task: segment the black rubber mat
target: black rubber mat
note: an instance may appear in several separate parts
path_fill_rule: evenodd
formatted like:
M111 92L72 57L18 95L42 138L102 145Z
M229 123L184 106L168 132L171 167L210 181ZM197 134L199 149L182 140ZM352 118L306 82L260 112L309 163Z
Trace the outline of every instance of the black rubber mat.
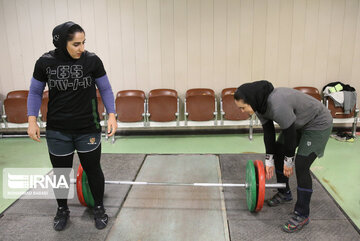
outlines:
M287 221L293 211L296 200L296 179L294 175L290 179L290 184L294 199L291 203L270 208L264 203L263 209L258 213L252 213L248 211L246 201L246 194L244 188L225 188L224 192L226 209L231 241L246 240L264 240L268 241L273 240L346 240L360 240L360 236L358 233L318 181L313 178L313 188L314 192L312 196L311 205L310 223L299 232L290 234L286 233L281 230L281 226ZM263 154L238 154L236 155L220 155L220 163L223 183L245 183L246 167L247 160L265 159ZM277 191L273 189L266 189L265 200L273 196ZM277 181L274 177L271 181L267 181L267 183L273 183Z
M288 234L281 231L281 226L288 218L293 209L295 202L272 208L265 205L260 213L251 213L247 210L245 188L225 188L224 192L230 236L232 241L245 240L340 240L360 240L360 236L318 181L314 179L313 184L314 193L311 204L311 223L298 233ZM6 210L0 221L0 240L105 240L110 230L130 187L121 185L106 185L104 204L110 217L109 227L99 232L94 226L93 216L90 210L80 205L76 196L73 200L69 200L69 206L71 211L69 224L64 232L55 232L52 228L52 222L57 206L55 200L19 200ZM144 160L146 155L102 154L102 167L107 180L134 180ZM257 154L240 154L236 155L219 155L223 183L245 183L245 165L248 160L263 159L263 155ZM295 198L296 196L296 181L293 175L290 183ZM275 192L269 188L266 193L266 198L271 197ZM75 159L74 166L75 172L79 163ZM171 240L171 233L167 234Z
M65 230L61 232L57 232L53 230L52 225L53 218L56 212L57 204L55 200L41 200L19 199L10 207L4 212L4 216L0 220L0 240L105 240L110 229L131 186L123 185L105 185L104 205L110 218L108 226L106 229L100 231L95 228L92 211L79 203L76 194L74 198L68 201L68 205L71 211L70 215L69 224ZM102 154L102 169L107 180L135 180L137 174L144 160L145 155L125 154ZM74 170L76 175L79 162L75 154L74 163Z

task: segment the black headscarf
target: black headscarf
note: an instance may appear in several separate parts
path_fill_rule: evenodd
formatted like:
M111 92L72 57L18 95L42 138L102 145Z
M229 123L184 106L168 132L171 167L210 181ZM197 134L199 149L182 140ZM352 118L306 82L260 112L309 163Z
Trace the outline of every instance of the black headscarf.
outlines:
M251 106L253 110L261 114L265 114L267 107L267 101L268 97L273 90L274 89L273 85L269 82L265 80L259 80L261 81L257 81L250 83L246 83L240 86L236 91L234 95L234 99L238 100L242 99L243 101Z
M53 30L52 34L53 38L53 43L56 48L55 53L60 57L65 60L71 60L73 59L68 52L66 47L67 45L67 37L69 29L73 26L78 25L71 21L69 21L55 27Z

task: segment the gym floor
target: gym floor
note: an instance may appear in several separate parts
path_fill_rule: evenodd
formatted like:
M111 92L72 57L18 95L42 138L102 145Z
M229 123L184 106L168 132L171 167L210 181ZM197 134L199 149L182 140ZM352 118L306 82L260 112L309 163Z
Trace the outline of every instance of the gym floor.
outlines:
M247 135L228 134L224 135L214 134L210 135L145 136L117 136L114 144L103 140L102 151L105 157L108 154L170 154L175 157L179 154L220 154L220 161L227 156L223 154L258 153L264 153L264 147L262 138L262 134L255 134L252 141L249 140ZM318 182L326 189L319 198L315 192L313 200L318 199L331 197L335 208L338 206L349 220L349 227L353 230L359 230L360 226L360 186L358 185L360 181L360 166L358 152L360 145L358 141L351 143L340 142L330 138L324 157L316 160L311 169ZM45 139L43 137L41 143L36 143L27 138L5 138L0 140L0 169L12 167L50 167ZM116 239L123 234L124 227L120 228L124 223L120 221L119 216L129 217L123 212L117 213L114 209L114 224L110 233L107 237L110 239ZM4 217L0 219L0 223L5 220L4 218L12 207L8 208L15 200L4 199L1 195L0 200L0 212L3 212ZM124 195L125 201L123 207L127 207L128 203L131 198L136 197L136 189L132 189L128 196ZM238 240L234 230L230 235L231 240ZM233 195L233 192L225 192L225 200ZM2 181L3 179L1 171L0 176L0 189L2 193ZM182 162L196 157L189 155L188 158L182 158ZM231 225L237 224L234 220L228 224L231 232ZM247 239L251 240L251 237L241 237L242 240ZM209 155L210 159L217 155ZM292 183L296 179L292 176ZM54 201L54 211L56 206ZM227 200L226 205L230 205ZM176 240L175 236L171 240ZM150 159L153 155L148 156ZM313 210L315 214L317 210ZM277 232L281 230L273 230Z

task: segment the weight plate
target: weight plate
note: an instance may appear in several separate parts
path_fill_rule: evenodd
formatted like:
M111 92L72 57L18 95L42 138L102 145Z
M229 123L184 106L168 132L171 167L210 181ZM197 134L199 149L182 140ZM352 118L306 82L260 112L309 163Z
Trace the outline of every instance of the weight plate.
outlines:
M256 178L257 184L257 202L256 206L255 211L258 212L262 209L264 203L265 193L265 171L263 163L261 160L257 160L253 162L256 170L256 174L257 180Z
M84 199L82 187L82 181L83 169L81 165L81 163L78 168L76 182L77 193L78 199L81 205L86 206L87 206L85 201Z
M247 163L246 168L246 185L247 183L246 191L246 195L248 210L252 212L255 210L257 200L256 187L256 174L254 165L252 161L250 159Z
M85 171L83 172L82 181L82 186L84 199L88 207L94 207L94 201L90 188L88 181L88 179Z

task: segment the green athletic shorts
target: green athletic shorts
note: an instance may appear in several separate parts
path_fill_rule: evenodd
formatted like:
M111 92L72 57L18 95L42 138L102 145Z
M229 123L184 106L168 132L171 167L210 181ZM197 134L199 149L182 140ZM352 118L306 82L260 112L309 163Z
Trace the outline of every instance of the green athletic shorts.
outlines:
M326 145L332 130L332 127L329 128L324 130L298 130L297 133L297 143L296 143L298 147L297 152L298 155L307 156L314 152L319 158L323 156ZM280 132L277 142L284 144L284 140L282 132Z

